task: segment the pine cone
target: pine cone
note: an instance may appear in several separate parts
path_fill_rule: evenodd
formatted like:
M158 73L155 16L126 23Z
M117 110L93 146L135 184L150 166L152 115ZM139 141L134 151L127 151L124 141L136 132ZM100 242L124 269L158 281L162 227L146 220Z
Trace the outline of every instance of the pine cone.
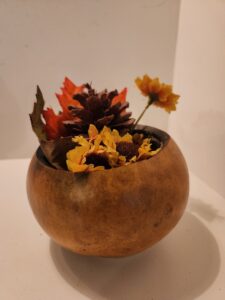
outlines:
M129 129L134 123L134 119L130 118L132 113L125 111L129 107L129 103L125 101L126 95L127 90L125 89L120 93L116 90L109 92L105 90L99 93L96 92L89 84L85 84L83 92L73 96L74 99L79 102L81 106L70 106L69 108L73 117L71 120L67 120L62 123L66 126L68 131L75 135L81 133L87 133L90 124L94 124L99 131L105 126L116 129L120 131Z

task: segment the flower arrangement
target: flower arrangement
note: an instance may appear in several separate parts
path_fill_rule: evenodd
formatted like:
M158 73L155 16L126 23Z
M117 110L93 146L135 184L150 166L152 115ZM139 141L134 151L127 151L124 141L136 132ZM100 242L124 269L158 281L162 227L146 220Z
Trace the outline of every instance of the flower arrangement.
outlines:
M122 257L138 253L150 247L161 239L173 229L183 214L188 198L189 185L188 170L183 155L174 141L166 132L149 126L139 125L141 118L151 105L162 108L169 113L175 110L179 97L173 91L172 86L160 82L159 78L152 78L146 75L134 81L146 101L143 111L136 120L132 117L127 99L127 89L98 92L89 84L76 85L66 77L60 93L56 94L61 108L58 114L52 108L46 107L43 95L39 87L37 87L36 100L30 118L33 129L38 138L40 146L33 156L27 174L27 190L28 198L36 219L49 236L61 246L80 254L104 257Z
M142 113L136 120L131 117L132 113L127 111L129 104L126 99L128 89L124 88L120 93L116 90L108 92L106 89L99 93L88 83L77 86L71 80L66 77L61 90L61 94L55 94L61 107L61 111L57 115L52 108L45 108L45 102L42 93L38 85L33 111L30 115L31 124L34 131L38 138L45 157L49 164L58 169L65 169L74 173L85 173L126 166L133 163L137 163L142 160L148 159L155 155L161 150L162 144L159 138L147 134L142 130L137 129L139 122L144 114L151 105L155 105L164 109L169 113L175 111L179 96L173 93L172 86L160 82L158 78L151 79L148 75L144 75L142 79L138 77L135 82L143 96L147 97L147 103Z

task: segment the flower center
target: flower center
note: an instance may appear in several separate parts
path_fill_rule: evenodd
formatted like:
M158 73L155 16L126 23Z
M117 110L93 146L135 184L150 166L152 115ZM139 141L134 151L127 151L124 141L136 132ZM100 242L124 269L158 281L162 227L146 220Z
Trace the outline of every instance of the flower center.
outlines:
M150 105L151 104L155 102L158 101L159 97L158 93L150 93L149 98Z
M155 151L156 150L161 147L161 143L160 140L153 136L151 138L150 144L151 142L151 150Z
M109 164L107 156L103 153L97 154L99 153L91 153L86 156L86 164L93 164L95 167L100 166L104 166L106 170L107 169L111 168Z
M139 146L134 144L130 142L122 142L124 141L117 143L116 149L119 153L120 155L124 156L128 159L130 159L134 156L137 155Z

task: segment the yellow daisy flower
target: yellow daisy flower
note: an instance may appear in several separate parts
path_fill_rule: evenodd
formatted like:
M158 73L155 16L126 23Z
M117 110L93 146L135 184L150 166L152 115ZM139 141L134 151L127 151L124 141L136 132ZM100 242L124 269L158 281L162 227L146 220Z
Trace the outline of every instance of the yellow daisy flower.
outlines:
M149 97L149 99L148 106L152 104L153 104L159 107L163 108L169 113L176 110L176 106L178 102L178 100L180 96L176 94L174 94L172 90L172 86L160 82L159 78L151 78L147 75L144 75L142 79L139 76L135 81L135 82L137 86L140 90L143 95Z
M90 125L88 132L88 138L81 136L77 136L72 139L76 144L75 148L67 152L67 161L66 161L68 169L74 173L89 172L107 169L127 165L150 157L156 154L160 148L154 151L151 148L151 140L147 138L143 140L143 135L135 134L136 135L126 134L121 136L117 130L112 130L105 126L100 133L94 125Z

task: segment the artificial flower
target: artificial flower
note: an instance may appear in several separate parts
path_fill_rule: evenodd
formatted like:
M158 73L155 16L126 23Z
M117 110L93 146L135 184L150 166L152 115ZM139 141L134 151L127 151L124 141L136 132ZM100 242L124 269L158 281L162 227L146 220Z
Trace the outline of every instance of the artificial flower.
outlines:
M148 106L152 104L163 108L169 113L176 110L176 105L180 96L176 94L174 94L172 90L172 86L160 82L159 78L151 78L147 75L144 75L142 79L139 76L135 81L135 82L137 86L140 90L143 95L149 97L149 99Z
M69 170L75 173L96 171L127 165L140 160L146 159L156 154L160 149L160 148L152 152L151 145L151 140L148 138L144 139L142 135L138 134L132 135L128 133L122 136L118 131L114 129L112 130L106 126L99 132L95 126L91 124L88 130L88 138L81 136L75 136L72 140L76 145L74 149L68 151L66 164Z
M139 152L138 159L139 160L141 160L146 159L152 156L153 156L158 153L161 149L160 147L155 150L152 150L151 147L151 139L149 138L147 138L143 140L143 142L138 149L138 154Z

